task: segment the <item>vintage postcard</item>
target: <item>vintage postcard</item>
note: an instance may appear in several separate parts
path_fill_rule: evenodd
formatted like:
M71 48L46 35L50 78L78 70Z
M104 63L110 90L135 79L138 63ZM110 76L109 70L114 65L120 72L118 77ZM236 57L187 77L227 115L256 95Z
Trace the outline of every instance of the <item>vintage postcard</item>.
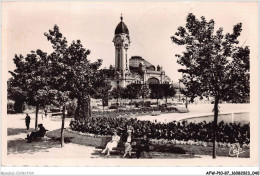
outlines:
M258 95L258 2L148 2L2 2L2 60L1 125L2 166L258 166Z

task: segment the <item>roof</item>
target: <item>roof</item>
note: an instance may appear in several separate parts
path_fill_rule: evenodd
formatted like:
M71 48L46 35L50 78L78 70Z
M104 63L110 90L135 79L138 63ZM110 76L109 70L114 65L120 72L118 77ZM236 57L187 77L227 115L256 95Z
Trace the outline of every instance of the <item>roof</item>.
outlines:
M138 68L140 63L144 64L146 68L147 67L155 66L153 65L144 59L140 56L132 56L129 60L129 66L132 67Z
M118 34L123 34L121 33L129 34L129 31L127 27L123 21L123 17L121 15L120 19L121 17L121 21L117 26L115 30L115 35Z

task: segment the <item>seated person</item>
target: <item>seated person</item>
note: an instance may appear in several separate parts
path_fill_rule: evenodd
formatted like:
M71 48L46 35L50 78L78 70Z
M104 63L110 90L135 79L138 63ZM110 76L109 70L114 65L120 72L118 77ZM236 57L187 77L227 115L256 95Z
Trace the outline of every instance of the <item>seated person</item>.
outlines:
M139 142L136 146L137 151L136 152L136 157L139 159L141 155L141 153L145 151L145 152L149 152L150 151L149 146L149 138L148 140L147 135L144 134L143 138L141 139L140 144Z
M31 142L32 140L37 138L40 137L44 137L44 136L48 130L45 129L42 124L39 124L38 127L39 130L37 131L31 132L30 136L28 133L27 135L27 139L26 137L27 142Z
M101 153L105 153L107 150L107 155L105 156L110 156L110 150L111 152L113 148L117 147L120 139L120 136L118 136L116 131L114 131L111 141L107 143L106 147L105 148Z

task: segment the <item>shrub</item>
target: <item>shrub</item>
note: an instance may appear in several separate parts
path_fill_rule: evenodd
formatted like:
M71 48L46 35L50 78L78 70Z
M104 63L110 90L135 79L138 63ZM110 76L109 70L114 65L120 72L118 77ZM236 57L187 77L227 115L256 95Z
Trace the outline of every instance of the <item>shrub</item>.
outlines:
M156 139L154 143L163 144L174 144L174 143L182 145L203 145L205 144L197 141L206 142L208 146L212 145L212 136L209 132L212 128L212 122L201 122L196 124L194 123L188 123L187 121L177 122L171 122L163 124L159 123L155 123L148 121L141 121L134 118L128 118L106 117L91 117L93 118L88 118L83 121L71 121L70 125L71 129L75 131L79 131L85 133L89 133L97 135L108 135L112 134L115 129L120 133L126 133L129 126L132 126L133 131L132 133L135 138L142 137L145 133L149 138ZM241 145L245 143L248 144L250 143L250 129L249 124L225 124L223 121L218 124L218 130L222 133L218 133L217 142L226 143L232 143L239 142Z
M146 101L144 105L146 107L151 107L151 101Z
M14 109L14 101L8 100L7 105L7 110L9 111L13 111Z
M108 107L110 108L108 109L117 109L118 106L114 105L112 105Z
M50 110L50 112L55 113L56 112L60 112L61 110L61 109L56 107L52 107Z

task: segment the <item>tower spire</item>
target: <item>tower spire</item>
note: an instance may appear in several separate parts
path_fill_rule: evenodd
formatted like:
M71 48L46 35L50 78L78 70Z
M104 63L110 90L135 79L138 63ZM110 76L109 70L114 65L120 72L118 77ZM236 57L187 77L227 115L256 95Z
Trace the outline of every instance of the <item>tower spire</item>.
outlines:
M120 16L121 21L123 21L123 17L121 12L121 18Z

